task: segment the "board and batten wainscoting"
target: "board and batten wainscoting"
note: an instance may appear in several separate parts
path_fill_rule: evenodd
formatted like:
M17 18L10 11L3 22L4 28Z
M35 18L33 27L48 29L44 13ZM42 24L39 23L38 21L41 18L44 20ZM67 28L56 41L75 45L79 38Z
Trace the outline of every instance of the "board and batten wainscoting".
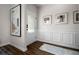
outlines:
M59 45L68 47L72 48L79 49L79 35L78 37L79 33L79 32L40 32L38 36L38 40L41 41L50 43L54 44L58 44Z

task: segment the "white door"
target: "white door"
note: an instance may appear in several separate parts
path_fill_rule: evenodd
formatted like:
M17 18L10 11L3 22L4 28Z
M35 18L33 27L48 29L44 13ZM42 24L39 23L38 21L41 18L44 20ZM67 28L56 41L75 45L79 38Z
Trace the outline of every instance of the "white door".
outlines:
M34 42L35 40L36 42L36 36L37 26L37 22L36 17L32 16L33 15L28 15L28 25L27 36L26 35L27 39L27 45L28 45ZM27 26L27 25L26 24L26 26Z

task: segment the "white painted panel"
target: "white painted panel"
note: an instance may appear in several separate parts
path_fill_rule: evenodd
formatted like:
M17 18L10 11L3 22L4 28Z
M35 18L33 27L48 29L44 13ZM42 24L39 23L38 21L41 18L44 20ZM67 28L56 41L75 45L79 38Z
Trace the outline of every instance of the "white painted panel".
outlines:
M46 40L50 40L51 38L51 32L44 32L44 36Z
M38 35L39 40L40 39L44 39L44 35L43 32L40 32Z
M75 32L75 45L79 45L79 32Z
M62 39L63 43L68 44L73 44L74 42L73 43L74 33L70 32L65 32L63 33L62 34Z
M53 35L53 41L60 42L61 40L61 32L54 32Z

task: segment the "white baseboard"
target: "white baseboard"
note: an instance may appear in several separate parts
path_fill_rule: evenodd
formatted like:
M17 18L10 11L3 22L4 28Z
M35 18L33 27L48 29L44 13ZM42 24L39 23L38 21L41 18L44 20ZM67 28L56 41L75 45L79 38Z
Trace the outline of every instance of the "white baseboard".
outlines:
M24 52L27 51L27 47L24 48L17 45L11 44L9 44L19 49Z
M8 43L0 44L0 47L10 44L9 41Z

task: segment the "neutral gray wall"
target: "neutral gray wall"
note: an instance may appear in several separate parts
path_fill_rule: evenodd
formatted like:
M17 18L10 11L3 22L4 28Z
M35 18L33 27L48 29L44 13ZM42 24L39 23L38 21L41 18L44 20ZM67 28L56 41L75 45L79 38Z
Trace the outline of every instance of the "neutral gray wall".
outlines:
M10 5L8 4L0 4L0 46L1 46L5 45L9 43L10 31L10 14L9 16L10 12L9 14Z
M52 4L48 5L41 5L39 11L39 21L38 26L39 24L38 29L38 40L51 43L54 44L56 44L70 47L74 48L78 48L79 50L79 24L73 24L73 11L78 10L79 9L78 5L79 7L79 5L71 4ZM68 14L68 24L55 24L55 18L56 14L60 13L64 13L67 12ZM52 15L52 24L44 24L43 21L43 17L47 15Z
M26 51L27 50L26 46L25 37L25 24L26 16L25 18L26 12L25 14L26 10L25 7L26 9L26 5L22 4L24 5L21 5L21 37L14 36L10 36L10 44L22 50L22 51ZM15 6L17 5L11 5L11 8Z

